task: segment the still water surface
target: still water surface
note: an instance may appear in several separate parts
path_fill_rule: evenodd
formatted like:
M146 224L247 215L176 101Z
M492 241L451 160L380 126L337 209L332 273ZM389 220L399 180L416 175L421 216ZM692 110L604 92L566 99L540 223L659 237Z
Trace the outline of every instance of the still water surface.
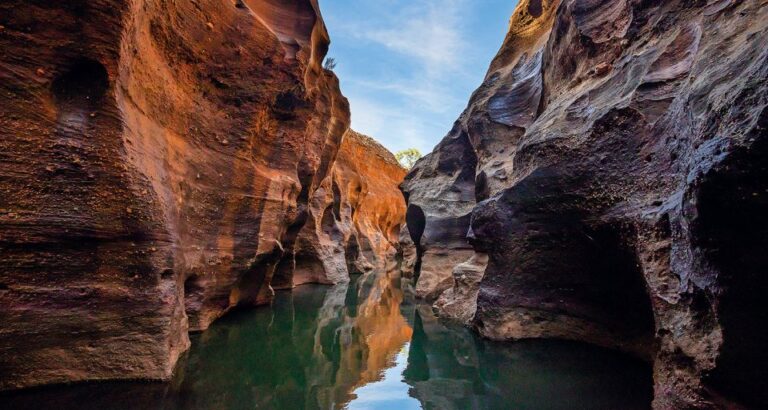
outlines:
M193 346L171 383L101 383L37 389L0 397L0 408L29 409L352 409L360 410L459 409L646 409L651 406L651 376L649 366L620 354L575 343L552 341L530 341L515 343L495 343L477 338L470 330L438 321L429 307L414 302L407 282L391 272L355 276L350 284L332 287L306 286L278 294L272 307L232 313L214 324L207 332L193 336Z

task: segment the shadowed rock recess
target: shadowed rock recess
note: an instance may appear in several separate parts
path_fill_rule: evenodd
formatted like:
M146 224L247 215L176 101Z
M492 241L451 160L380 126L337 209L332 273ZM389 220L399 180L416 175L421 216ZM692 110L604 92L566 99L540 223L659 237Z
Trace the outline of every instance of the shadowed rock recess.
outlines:
M320 67L330 43L316 0L171 1L167 0L74 0L58 2L43 0L11 0L0 3L0 321L0 390L71 381L111 379L169 379L179 355L189 347L188 331L201 330L235 306L269 304L275 288L310 282L335 283L347 281L350 272L370 270L394 254L406 206L396 186L405 174L392 155L368 138L348 131L349 108L334 74Z
M655 408L708 408L736 403L754 407L766 403L768 294L766 245L768 241L768 92L768 0L655 1L651 0L522 0L511 19L509 32L483 83L452 130L431 154L419 161L402 186L408 202L408 234L401 235L401 243L415 242L408 254L416 271L418 295L434 300L440 313L472 325L483 335L494 339L559 338L578 340L631 352L654 363Z

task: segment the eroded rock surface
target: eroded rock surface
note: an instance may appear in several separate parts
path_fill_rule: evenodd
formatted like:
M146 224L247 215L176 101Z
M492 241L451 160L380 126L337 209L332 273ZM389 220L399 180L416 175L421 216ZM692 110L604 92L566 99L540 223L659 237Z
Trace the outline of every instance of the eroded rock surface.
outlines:
M345 136L331 171L314 193L310 201L308 219L299 233L294 249L286 253L278 268L275 286L288 288L306 283L338 284L349 280L349 275L384 269L393 261L399 246L399 234L405 218L405 203L397 187L407 173L399 164L392 153L369 137L350 130Z
M380 149L341 148L349 122L349 109L334 74L320 67L330 43L316 0L172 1L167 0L9 1L0 4L0 311L0 390L50 383L105 379L169 379L179 355L189 346L188 330L202 330L234 306L269 303L273 295L272 280L278 264L290 253L306 222L323 224L317 203L337 185L344 190L357 186L396 197L397 174L371 182L344 159L378 164ZM346 217L370 242L370 263L389 251L405 207L386 215L370 198L358 199L346 192L336 205L348 213L357 208L360 215ZM342 281L342 268L332 278Z
M453 280L451 273L454 266L470 258L474 252L466 240L471 213L475 203L474 180L477 159L466 134L455 128L438 146L433 153L420 160L415 168L411 171L402 187L408 204L406 215L409 236L415 247L416 260L413 264L415 275L418 279L415 290L418 297L433 301L445 290L452 286Z
M476 302L479 290L480 283L484 276L488 261L488 255L481 253L475 253L470 259L457 265L453 269L452 274L453 282L452 286L444 291L434 305L438 312L441 316L450 318L466 324L470 323L474 317L476 312Z
M632 352L654 363L656 408L709 408L735 403L756 406L768 399L760 383L767 378L768 356L765 352L768 306L759 295L767 293L765 246L768 242L768 183L765 157L768 153L768 48L768 2L760 0L734 1L547 0L520 2L510 23L510 31L485 80L454 127L434 152L419 162L402 185L408 199L408 225L420 257L420 278L433 294L449 289L438 305L444 314L465 320L477 304L472 324L485 336L501 340L544 337L574 339ZM446 249L489 256L482 280L450 280L457 254ZM464 304L464 316L444 309L451 305ZM467 272L468 265L459 265L454 272Z

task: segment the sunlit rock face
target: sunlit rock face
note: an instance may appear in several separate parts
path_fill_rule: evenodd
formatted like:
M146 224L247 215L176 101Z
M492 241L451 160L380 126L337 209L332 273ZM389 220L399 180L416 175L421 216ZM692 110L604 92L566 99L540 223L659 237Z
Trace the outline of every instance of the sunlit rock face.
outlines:
M399 252L397 257L403 277L408 278L414 278L416 267L416 263L418 260L417 250L409 231L407 224L403 224L399 238Z
M440 316L450 318L468 325L475 316L477 306L476 303L480 283L483 278L488 262L488 255L481 253L475 253L470 259L455 266L452 272L453 283L451 287L444 291L434 305Z
M0 323L0 389L70 381L119 378L168 379L180 353L189 346L187 330L201 330L233 306L269 303L272 296L271 279L286 250L291 250L301 228L314 214L314 200L333 177L341 187L353 175L338 175L334 163L349 123L349 110L334 74L320 67L330 42L315 1L190 1L144 0L121 2L108 0L55 2L10 0L0 4ZM382 228L394 229L396 215L379 223Z
M652 1L564 0L560 1L521 1L511 19L509 33L482 84L447 138L408 175L403 187L409 202L408 225L421 259L421 277L431 289L451 289L437 306L447 315L464 321L477 304L472 323L484 336L501 340L542 337L576 339L631 352L655 363L655 408L713 407L733 402L756 406L768 399L760 381L767 377L766 331L768 306L759 295L768 291L764 273L768 263L763 249L768 240L766 165L768 106L768 7L765 1ZM467 252L466 263L454 263L455 251ZM443 307L467 305L463 316ZM478 255L488 255L487 267L477 267Z
M312 35L319 17L317 12L318 8L317 0L236 0L238 7L250 9L259 21L277 37L285 49L287 58L295 58L297 53L303 48L307 50L312 42ZM320 50L323 54L325 50Z
M307 221L300 230L294 247L288 250L280 262L274 281L274 287L288 288L307 283L337 284L348 281L350 274L368 272L374 269L383 270L393 261L399 246L399 234L405 218L405 203L398 188L406 173L391 153L371 138L351 130L345 135L331 170L310 198Z

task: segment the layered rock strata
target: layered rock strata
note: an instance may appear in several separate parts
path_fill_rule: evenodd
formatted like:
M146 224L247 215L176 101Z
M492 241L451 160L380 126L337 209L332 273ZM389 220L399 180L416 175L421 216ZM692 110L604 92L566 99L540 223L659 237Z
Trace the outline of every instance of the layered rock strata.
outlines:
M405 203L397 187L407 172L401 167L392 153L368 136L349 130L345 136L331 171L314 192L308 207L308 220L301 229L294 247L286 252L279 265L274 282L275 287L289 288L306 283L338 284L349 280L349 275L368 272L374 269L385 270L391 264L399 247L399 234L405 218Z
M0 4L0 304L0 390L52 383L107 379L169 379L179 355L189 347L188 330L201 330L233 307L269 303L273 293L272 280L278 264L293 247L306 222L318 222L316 202L332 178L338 186L376 185L347 164L334 165L349 123L349 109L334 74L321 66L330 42L316 0L171 1L167 0L10 1ZM370 248L377 255L386 248L382 238L392 238L397 213L369 223L382 210L345 202L337 204L342 208L370 208L351 220L377 245ZM382 154L356 147L358 157L375 163ZM392 181L390 195L399 195Z
M445 315L469 321L484 336L501 340L549 337L579 340L628 351L654 362L655 408L708 408L739 404L756 406L768 399L760 383L768 376L765 349L768 306L761 297L768 289L764 274L768 261L763 250L768 241L768 178L765 157L768 152L768 48L768 2L761 0L657 1L639 0L523 0L517 7L507 36L486 77L455 126L434 152L420 161L402 186L408 200L408 226L420 255L422 288L449 289L437 305ZM454 248L471 255L463 265L456 264Z

